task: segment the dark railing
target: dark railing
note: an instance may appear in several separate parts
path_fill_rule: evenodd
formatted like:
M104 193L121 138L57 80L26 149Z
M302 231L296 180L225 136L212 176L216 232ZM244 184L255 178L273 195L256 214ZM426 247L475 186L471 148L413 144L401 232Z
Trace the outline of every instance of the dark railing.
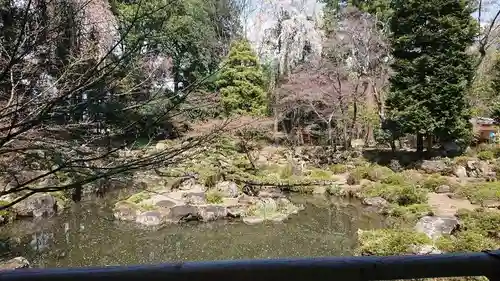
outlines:
M377 257L373 256L357 257L337 257L294 259L253 260L201 262L190 262L154 265L92 268L24 269L0 272L0 281L119 281L123 280L160 281L220 281L224 280L237 281L262 281L295 280L329 281L415 279L420 278L473 276L486 276L491 281L500 281L500 251L488 252L434 255Z

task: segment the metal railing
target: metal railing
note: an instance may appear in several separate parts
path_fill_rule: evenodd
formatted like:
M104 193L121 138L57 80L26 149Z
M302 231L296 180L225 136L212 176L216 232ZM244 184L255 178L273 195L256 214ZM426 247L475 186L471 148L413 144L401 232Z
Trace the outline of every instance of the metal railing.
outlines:
M262 281L293 280L329 281L336 280L344 281L357 280L385 280L441 277L486 276L491 281L500 281L500 250L475 253L465 253L434 255L377 257L373 256L357 257L334 257L290 259L248 260L201 262L187 262L155 265L82 268L24 269L0 272L0 281L7 281L105 281L139 280L150 281L220 281L224 280L237 281Z

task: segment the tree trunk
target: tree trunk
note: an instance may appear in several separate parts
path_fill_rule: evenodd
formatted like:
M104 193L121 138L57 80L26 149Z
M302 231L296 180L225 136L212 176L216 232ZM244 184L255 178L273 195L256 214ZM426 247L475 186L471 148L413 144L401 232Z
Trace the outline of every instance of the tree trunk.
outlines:
M419 133L417 133L417 142L416 146L417 152L423 152L424 146L423 135Z
M427 134L426 136L427 146L427 150L429 153L432 149L433 145L433 141L432 136L431 134Z

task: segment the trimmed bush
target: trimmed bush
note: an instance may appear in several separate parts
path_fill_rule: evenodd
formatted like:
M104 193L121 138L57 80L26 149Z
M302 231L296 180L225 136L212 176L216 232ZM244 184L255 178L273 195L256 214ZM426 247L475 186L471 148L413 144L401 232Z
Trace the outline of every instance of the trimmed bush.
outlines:
M357 248L356 253L362 255L377 255L384 256L391 255L410 254L414 252L416 247L433 243L425 234L416 232L412 230L398 229L380 229L378 230L358 231L358 239L360 246Z
M477 156L480 160L486 161L487 160L491 160L495 158L494 152L492 151L482 151L478 153Z

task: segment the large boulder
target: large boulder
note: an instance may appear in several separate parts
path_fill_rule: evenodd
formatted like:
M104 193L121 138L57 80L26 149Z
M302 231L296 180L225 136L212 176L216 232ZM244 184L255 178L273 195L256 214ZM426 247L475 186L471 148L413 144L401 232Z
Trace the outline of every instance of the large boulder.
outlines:
M49 217L54 215L57 211L57 200L52 195L43 193L33 195L22 201L13 206L13 209L18 216L31 217Z
M372 197L370 198L364 198L362 202L364 205L371 206L379 208L384 208L389 206L389 202L383 198L381 197Z
M460 165L457 165L454 169L454 170L453 174L459 178L466 178L468 177L467 170L466 168Z
M148 211L141 213L137 216L136 221L136 222L146 226L159 226L163 224L164 222L164 216L161 212L157 211Z
M455 217L447 217L429 216L425 216L420 219L417 223L415 227L417 232L425 233L425 234L432 239L436 239L444 235L449 235L458 229L459 225L459 220Z
M226 217L228 214L228 210L225 206L215 205L206 205L202 206L198 206L198 213L200 220L206 222L210 221L214 221L218 219Z
M450 168L447 163L441 160L425 160L421 162L420 168L426 172L431 174L436 173L441 174L447 172Z
M29 262L26 258L22 257L16 257L6 261L0 261L0 271L14 270L17 269L28 268L30 267L30 263Z
M233 182L229 181L224 181L216 184L215 189L219 192L220 192L223 197L227 197L234 198L238 197L239 193L239 190L237 184Z

